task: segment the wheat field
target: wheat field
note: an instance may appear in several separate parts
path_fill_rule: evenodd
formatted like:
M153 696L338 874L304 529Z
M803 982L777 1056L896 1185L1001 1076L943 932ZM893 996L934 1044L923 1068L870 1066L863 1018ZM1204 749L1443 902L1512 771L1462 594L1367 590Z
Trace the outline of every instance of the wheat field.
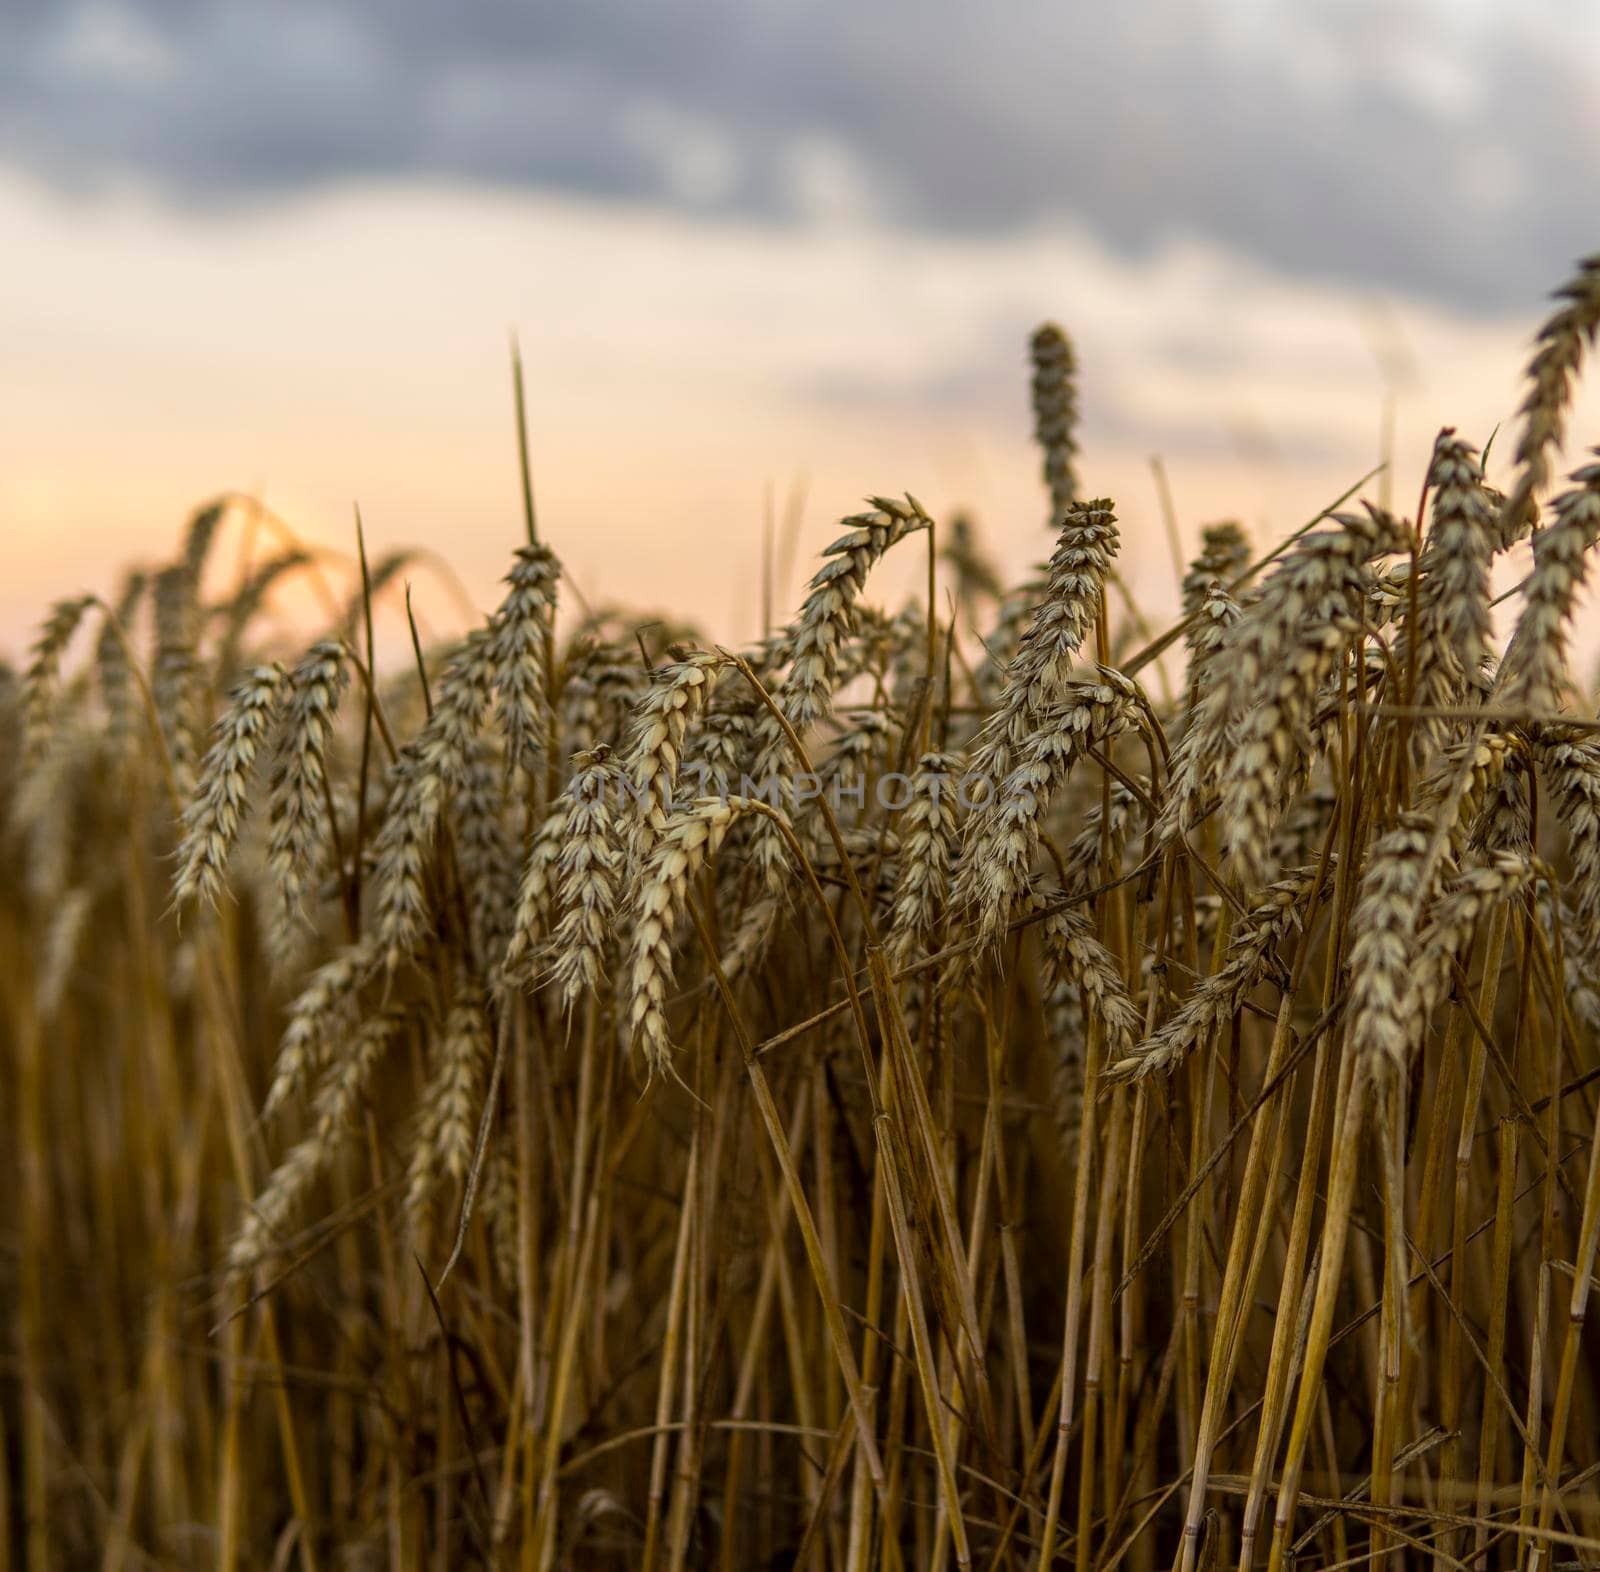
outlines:
M396 603L416 559L367 559L348 583L239 497L197 511L171 564L50 608L22 668L0 682L0 1084L7 1138L0 1156L0 1568L841 1568L1600 1567L1600 1341L1587 1317L1600 1237L1600 721L1568 649L1600 517L1600 462L1564 476L1569 396L1600 323L1600 256L1578 267L1536 341L1516 421L1498 436L1441 429L1414 512L1308 497L1303 528L1275 542L1209 523L1174 626L1152 627L1127 589L1114 501L1088 495L1071 340L1047 324L1030 344L1047 563L1004 589L973 526L898 494L842 522L792 620L745 650L564 594L558 529L536 518L523 447L526 530L493 613L442 648L412 623L413 660L376 660L373 606ZM895 610L873 600L872 572L887 553L926 559L926 591ZM291 580L314 587L323 625L292 646L263 608ZM248 527L259 546L245 575L211 592L219 540Z

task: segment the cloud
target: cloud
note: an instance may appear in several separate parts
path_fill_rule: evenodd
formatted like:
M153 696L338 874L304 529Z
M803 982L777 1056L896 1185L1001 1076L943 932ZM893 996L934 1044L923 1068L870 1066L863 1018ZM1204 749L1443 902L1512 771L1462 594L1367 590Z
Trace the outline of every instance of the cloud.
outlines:
M986 235L1059 219L1083 225L1127 255L1149 255L1178 240L1218 242L1290 276L1376 285L1476 310L1526 307L1596 241L1593 194L1600 186L1600 36L1585 0L1531 0L1514 8L1472 0L1341 0L1311 9L1253 0L1151 0L1109 7L1044 0L656 0L587 0L567 7L522 0L212 0L13 0L0 11L0 158L67 186L133 175L188 201L238 200L340 180L416 176L559 190L783 223L872 223L922 232Z

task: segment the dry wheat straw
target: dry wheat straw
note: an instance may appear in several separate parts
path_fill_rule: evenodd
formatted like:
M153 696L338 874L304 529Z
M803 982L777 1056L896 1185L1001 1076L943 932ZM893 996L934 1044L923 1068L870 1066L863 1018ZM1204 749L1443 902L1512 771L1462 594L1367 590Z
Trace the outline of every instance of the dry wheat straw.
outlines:
M0 675L0 918L9 964L0 978L0 1167L18 1312L0 1390L0 1538L29 1564L250 1563L258 1545L312 1565L759 1566L1183 1567L1462 1563L1593 1556L1594 1352L1583 1321L1600 1226L1600 1143L1591 1130L1600 988L1600 738L1581 714L1557 718L1600 465L1546 509L1514 646L1493 683L1492 555L1534 524L1596 311L1597 258L1541 340L1509 498L1488 487L1473 449L1445 431L1430 459L1423 536L1383 514L1318 512L1256 589L1238 528L1212 525L1182 582L1184 622L1160 631L1107 599L1115 526L1072 498L1070 389L1047 342L1039 406L1061 551L1006 598L968 530L941 530L946 581L891 615L864 604L877 558L926 518L909 500L848 522L790 627L749 652L757 683L722 681L679 624L606 607L555 643L553 557L520 553L505 602L440 671L380 676L374 705L333 704L312 655L287 679L241 668L285 654L263 597L280 557L199 598L221 504L199 514L157 597L152 731L133 588L82 666L67 663L79 610L51 614L26 681ZM273 840L298 883L307 974L286 1006L266 948L285 891L261 856ZM175 836L160 763L237 679ZM231 856L262 919L175 925L161 897L216 898ZM220 1264L238 1316L208 1354L187 1333ZM405 1260L436 1222L456 1225L445 1291ZM1187 637L1187 678L1158 704L1130 679ZM620 1055L671 1082L675 1032L695 1053L686 1081L637 1100ZM960 767L999 737L1009 753L979 812ZM247 1115L262 1090L277 1167L241 1214L263 1133ZM1219 830L1247 873L1299 869L1256 894L1218 872ZM915 773L903 806L863 791L883 768ZM1272 1562L1258 1555L1260 1505L1278 1482ZM293 811L240 828L257 795L281 795ZM673 806L691 779L739 796ZM785 825L744 781L796 804ZM272 720L277 686L306 713ZM646 801L615 790L624 758ZM767 577L788 572L775 530Z

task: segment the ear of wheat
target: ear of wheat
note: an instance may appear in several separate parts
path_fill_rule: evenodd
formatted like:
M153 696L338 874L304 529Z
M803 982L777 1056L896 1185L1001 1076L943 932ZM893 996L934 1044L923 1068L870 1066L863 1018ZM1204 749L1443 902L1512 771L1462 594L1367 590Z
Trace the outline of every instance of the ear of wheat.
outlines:
M1478 455L1469 445L1446 430L1437 440L1428 479L1432 490L1432 518L1419 565L1421 574L1414 639L1413 703L1423 712L1413 730L1413 748L1419 762L1454 729L1447 720L1425 712L1464 704L1472 691L1483 687L1491 642L1490 562L1497 543L1495 507L1483 482Z
M718 848L737 819L755 810L749 798L699 799L669 821L639 879L632 924L633 944L630 977L631 998L629 1013L632 1034L652 1074L669 1070L672 1054L667 1011L667 991L674 975L673 942L677 926L685 917L695 876Z
M1501 697L1507 705L1545 715L1560 708L1566 683L1567 625L1587 573L1587 555L1600 538L1600 465L1587 465L1572 476L1572 486L1555 500L1553 521L1538 534L1534 546L1534 567L1524 591L1523 606L1500 673Z
M26 739L30 753L37 761L50 731L52 705L55 687L66 648L94 601L89 595L58 602L52 609L33 644L22 680L22 699L26 725Z
M604 748L575 756L571 812L559 864L560 919L550 941L554 957L550 977L569 1013L583 996L598 990L622 889L623 850L615 816L622 792L621 773Z
M330 830L326 752L333 728L336 709L347 680L344 648L333 641L323 641L310 648L290 675L278 758L274 766L269 797L270 832L267 863L277 893L273 921L274 947L280 956L290 955L303 916L306 889L314 882Z
M973 774L996 783L1011 771L1018 751L1035 729L1041 712L1056 699L1101 606L1106 578L1120 542L1110 501L1097 500L1068 508L1040 601L1008 666L996 709L983 728L968 764Z
M486 629L475 629L446 667L431 714L417 736L402 748L392 768L387 816L375 846L376 935L390 973L415 952L430 924L430 907L426 884L437 829L447 794L464 786L475 744L493 703L496 654L494 641Z
M546 641L554 615L559 563L547 546L535 543L517 549L508 579L508 592L494 619L492 635L494 676L506 742L505 755L507 768L534 772L546 743Z
M212 744L201 766L196 795L184 812L184 837L178 852L179 864L174 883L174 896L179 905L198 900L214 905L221 892L228 862L249 804L248 792L256 756L275 730L286 679L282 668L274 664L253 669L236 687L229 707L215 725Z
M1214 581L1232 594L1234 583L1244 574L1250 560L1249 540L1241 525L1234 521L1227 520L1203 526L1201 550L1185 572L1181 585L1183 610L1186 618L1193 617L1200 607Z
M1078 489L1074 464L1078 449L1075 432L1077 421L1076 359L1070 339L1057 323L1044 323L1034 334L1030 345L1033 365L1032 396L1036 439L1043 453L1043 474L1051 498L1052 520L1057 520L1070 508Z

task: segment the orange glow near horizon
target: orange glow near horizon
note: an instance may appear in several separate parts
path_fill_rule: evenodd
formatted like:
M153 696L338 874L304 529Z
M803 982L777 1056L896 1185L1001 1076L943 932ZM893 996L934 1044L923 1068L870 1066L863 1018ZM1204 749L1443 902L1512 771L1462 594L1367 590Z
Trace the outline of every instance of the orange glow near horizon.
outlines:
M763 498L805 490L798 554L776 601L780 617L834 523L867 493L911 489L937 514L967 507L1008 572L1041 554L1048 539L1027 408L1026 335L1047 315L1073 332L1082 366L1083 484L1118 501L1131 580L1156 614L1177 598L1148 460L1159 452L1171 477L1186 548L1206 519L1237 515L1266 541L1302 522L1377 462L1387 362L1396 405L1393 498L1408 512L1437 426L1452 422L1479 443L1514 412L1537 300L1516 320L1457 317L1430 306L1282 279L1231 256L1188 246L1130 263L1064 228L983 240L928 239L853 227L783 230L547 197L492 195L418 184L347 188L232 215L178 211L131 192L88 203L0 176L0 235L9 262L0 333L10 374L0 385L0 508L8 549L0 600L0 650L15 658L51 599L86 588L110 591L123 565L172 552L191 506L224 489L256 492L306 540L348 553L359 501L373 551L424 544L450 561L476 605L487 606L521 527L505 350L513 326L523 342L541 524L585 598L695 614L713 636L741 640L758 632ZM459 617L447 592L419 574L418 601L442 626ZM920 570L908 562L876 588L887 601L916 586ZM1591 389L1573 432L1594 434L1599 403Z

